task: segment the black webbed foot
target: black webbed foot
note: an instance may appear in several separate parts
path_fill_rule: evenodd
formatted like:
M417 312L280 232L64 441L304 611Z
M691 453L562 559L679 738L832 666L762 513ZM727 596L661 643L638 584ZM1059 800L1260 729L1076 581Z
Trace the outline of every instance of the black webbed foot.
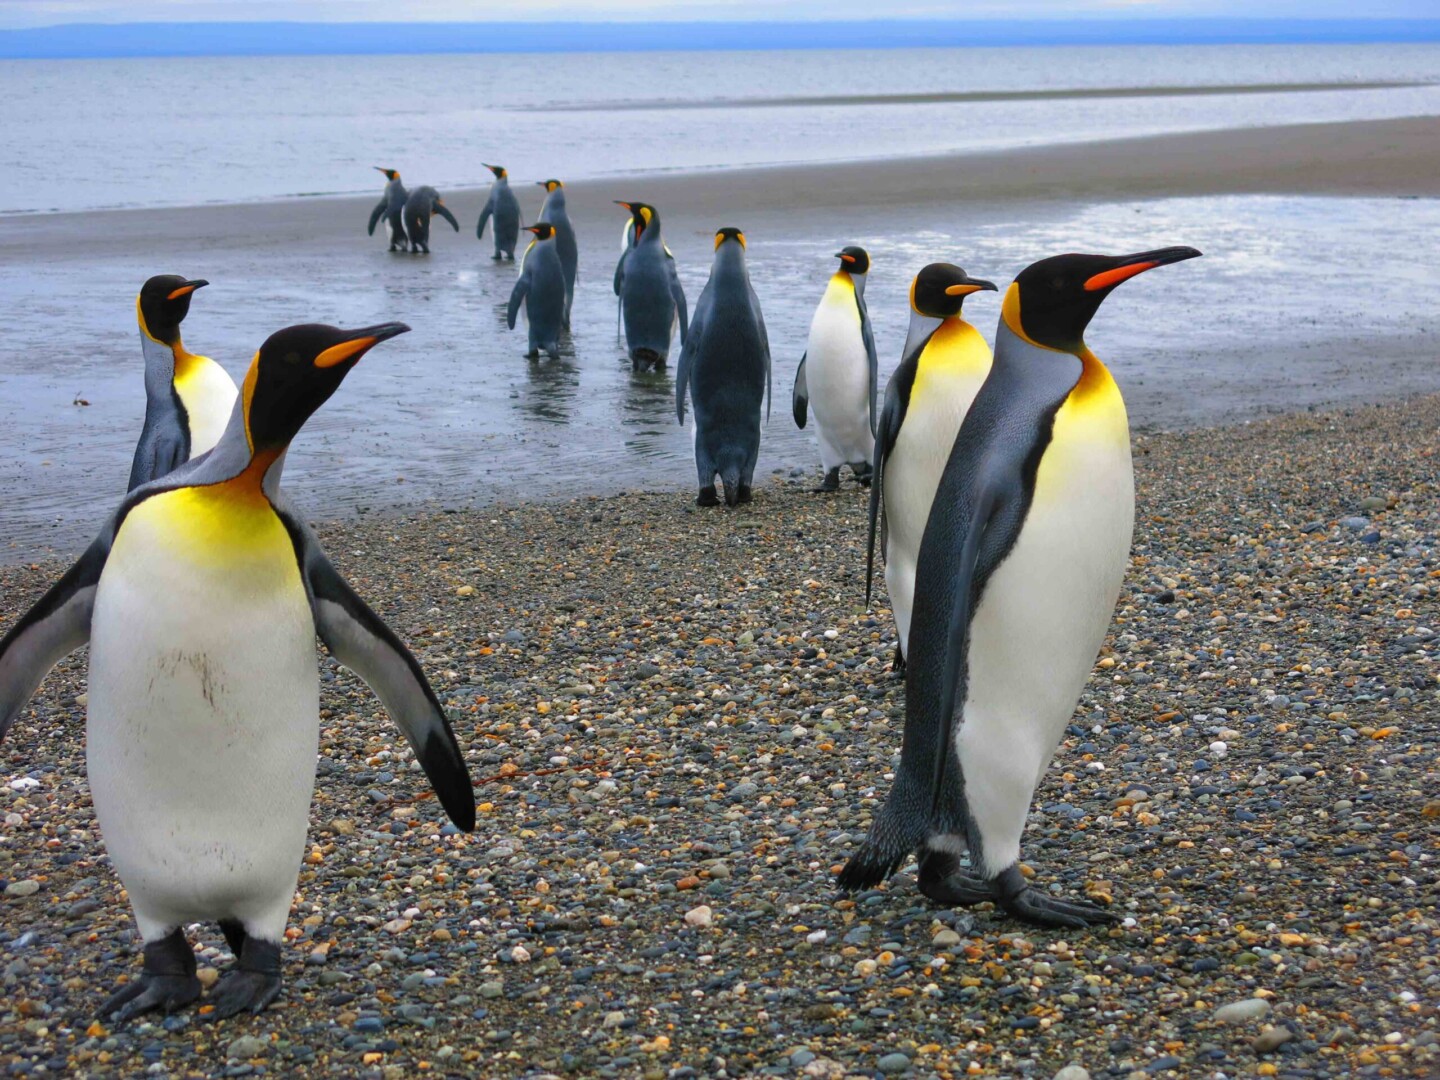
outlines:
M753 492L751 486L743 483L738 485L736 501L737 504L750 504L753 500Z
M815 493L829 493L838 491L840 487L839 471L839 467L837 466L827 472L819 486L811 489Z
M988 901L1015 917L1032 925L1050 927L1084 928L1118 921L1118 916L1104 908L1087 901L1057 899L1030 887L1016 864L993 879L985 879L974 871L962 867L954 856L941 853L928 853L922 861L917 885L922 893L933 901L950 906L969 906Z
M198 999L201 992L201 985L196 975L197 966L194 954L179 928L164 938L145 945L143 971L139 978L121 988L102 1005L98 1013L100 1017L111 1017L117 1025L156 1008L171 1013Z
M895 675L903 677L906 670L907 664L903 651L898 641L897 642L894 651L892 661L892 669Z
M207 999L215 1008L212 1019L226 1019L245 1010L257 1015L279 996L282 987L279 945L246 936L236 966L222 977Z
M696 502L696 506L708 507L717 506L721 503L715 485L710 485L701 488L697 497Z

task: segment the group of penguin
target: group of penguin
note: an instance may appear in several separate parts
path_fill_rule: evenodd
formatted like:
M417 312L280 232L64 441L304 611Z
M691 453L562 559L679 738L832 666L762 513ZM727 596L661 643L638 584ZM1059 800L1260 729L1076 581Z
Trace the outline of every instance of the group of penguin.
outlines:
M369 349L410 329L392 322L351 331L312 323L276 331L258 349L238 389L219 365L184 348L179 328L202 281L166 275L147 280L137 299L147 407L126 493L82 556L0 640L0 740L57 661L88 643L87 766L96 814L144 942L142 971L105 1002L100 1013L122 1022L149 1010L184 1008L202 995L185 925L217 921L236 960L208 995L216 1018L265 1008L281 991L281 946L304 846L320 725L314 636L373 689L402 731L451 821L468 833L475 825L475 799L465 760L443 710L413 654L342 578L280 483L290 441ZM1105 297L1130 277L1201 254L1183 246L1119 256L1063 254L1031 264L1005 289L993 352L961 314L965 297L997 286L948 263L929 264L913 279L905 354L879 404L876 348L863 296L871 261L863 248L847 247L815 313L792 399L797 424L814 412L825 475L821 490L837 489L842 465L870 486L869 565L879 528L897 631L896 667L905 673L906 716L901 759L889 797L837 881L851 891L879 884L915 853L920 892L940 905L990 903L1034 925L1082 927L1114 918L1106 909L1031 886L1019 868L1019 844L1032 796L1061 737L1102 643L1127 564L1135 505L1128 422L1120 390L1083 335ZM701 503L717 502L716 475L730 504L749 500L770 365L764 322L746 271L744 233L727 227L716 232L713 271L685 332L676 378L677 415L692 397ZM642 279L658 292L673 276L654 208L635 201L616 285ZM541 236L553 241L565 211L554 181ZM557 244L534 283L566 279ZM493 196L486 215L507 231L511 212Z

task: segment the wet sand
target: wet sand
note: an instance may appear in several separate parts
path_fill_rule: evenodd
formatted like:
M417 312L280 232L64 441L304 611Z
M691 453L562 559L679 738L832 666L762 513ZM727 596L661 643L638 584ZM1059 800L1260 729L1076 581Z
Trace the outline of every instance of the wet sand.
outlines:
M1061 250L1133 250L1181 241L1205 249L1207 259L1127 287L1092 326L1091 341L1118 374L1137 429L1215 426L1271 414L1440 390L1432 317L1440 298L1425 251L1391 238L1424 236L1440 224L1440 208L1428 197L1440 194L1440 117L1216 132L919 159L616 178L566 187L582 255L571 356L559 364L530 365L501 318L514 267L493 264L473 233L484 189L446 191L463 233L438 232L429 259L390 255L362 228L374 198L320 198L186 208L0 218L0 291L7 320L0 375L0 562L79 549L119 497L143 411L132 296L149 273L178 272L211 279L186 324L186 344L221 361L238 380L263 337L289 323L320 320L349 326L399 317L417 328L364 363L300 436L286 479L311 516L324 521L395 507L451 508L643 489L685 490L693 481L689 434L674 424L671 375L633 377L616 336L611 282L623 217L611 200L643 198L659 207L692 305L707 278L714 227L737 223L751 237L750 268L771 329L777 406L763 436L761 474L816 469L813 433L795 431L785 406L813 307L840 243L864 243L876 261L867 292L886 378L904 340L908 279L923 263L944 257L1000 281L1035 257ZM988 294L966 310L988 337L999 308ZM539 188L517 185L527 216L539 210Z

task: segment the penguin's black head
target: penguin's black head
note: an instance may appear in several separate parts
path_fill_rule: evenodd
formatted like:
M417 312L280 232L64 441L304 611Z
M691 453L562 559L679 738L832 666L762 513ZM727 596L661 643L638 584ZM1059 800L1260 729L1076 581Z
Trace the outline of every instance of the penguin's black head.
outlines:
M564 186L560 180L554 178L536 182L538 185L544 187L548 193Z
M538 241L543 241L548 240L554 236L554 226L546 222L540 222L526 228L526 231L532 232L536 237Z
M303 324L279 330L267 339L256 354L245 379L242 392L246 435L253 455L282 452L310 416L329 398L364 353L380 342L407 332L411 327L397 321L355 330L347 330L320 324Z
M853 275L866 274L870 267L870 259L866 250L858 246L851 245L844 248L835 255L841 262L841 270Z
M156 275L146 281L137 297L137 310L144 330L152 338L164 344L173 345L179 340L179 326L188 313L192 292L209 284L204 279L188 280L176 275Z
M376 166L378 167L372 167L383 173L387 179L392 181L400 179L400 174L397 170Z
M1121 256L1066 254L1040 260L1023 270L1007 290L1001 316L1012 331L1033 343L1057 351L1077 353L1084 349L1083 332L1105 298L1119 284L1152 268L1201 256L1201 252L1192 247L1176 246Z
M933 318L946 318L960 315L964 298L977 291L996 291L997 287L989 280L970 278L960 266L946 263L932 263L923 268L911 284L911 306L916 313Z
M481 163L492 172L497 179L502 179L507 178L508 174L507 170L503 166Z
M634 238L637 244L646 229L658 223L658 213L651 205L641 202L629 202L615 199L616 204L624 207L631 212L634 229Z
M734 227L722 227L715 233L715 248L717 251L726 240L736 240L743 249L747 247L745 235L741 229Z

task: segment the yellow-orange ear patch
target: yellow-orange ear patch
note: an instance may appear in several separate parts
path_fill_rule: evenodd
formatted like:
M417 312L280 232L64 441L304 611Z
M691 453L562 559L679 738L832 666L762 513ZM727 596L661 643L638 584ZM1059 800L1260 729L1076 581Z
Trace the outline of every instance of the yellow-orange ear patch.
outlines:
M242 394L242 415L248 448L253 453L254 446L250 431L250 414L252 401L258 377L258 371L260 363L260 354L258 349L243 381Z
M367 350L379 340L373 337L365 337L341 343L325 350L314 359L314 366L321 368L328 368L339 364Z
M1157 266L1156 262L1151 261L1126 265L1096 274L1085 281L1084 286L1085 291L1097 291L1120 283Z

